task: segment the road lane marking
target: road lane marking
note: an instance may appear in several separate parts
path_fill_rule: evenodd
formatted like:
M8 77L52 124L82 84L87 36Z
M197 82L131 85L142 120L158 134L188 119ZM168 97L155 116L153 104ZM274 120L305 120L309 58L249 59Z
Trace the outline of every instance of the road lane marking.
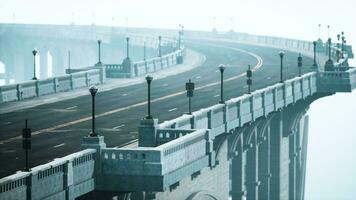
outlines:
M6 122L2 125L8 125L12 123L13 122Z
M218 94L213 97L219 97L221 95Z
M76 108L78 107L76 106L72 106L64 109L69 110Z
M65 145L65 143L63 143L53 146L53 148L57 148Z
M43 133L50 132L54 130L81 123L92 119L91 115L89 115L89 116L81 118L77 120L72 121L39 130L33 132L31 136L35 136ZM257 60L257 64L250 70L255 71L257 70L263 66L263 59L259 56L258 55L248 51L241 49L236 48L217 45L209 45L212 46L228 49L245 53L252 56ZM95 117L97 118L107 116L116 113L128 110L134 108L146 105L148 101L144 101L134 104L128 106L115 109L102 113L96 115ZM186 93L185 89L184 91L177 92L151 100L151 103L153 103L164 100L181 95L186 94ZM213 82L202 86L196 87L196 90L200 90L218 85L220 85L220 81L216 81L218 82ZM243 73L224 80L224 82L228 82L239 79L246 76L246 72ZM22 135L21 135L3 140L0 141L0 145L2 142L2 144L10 142L16 140L22 139Z
M125 126L125 124L121 124L121 125L113 127L112 129L118 129Z
M166 83L161 86L167 87L169 84Z
M267 80L271 79L271 77L267 77Z
M197 76L196 79L200 79L201 77L202 76Z
M177 108L173 108L169 110L167 111L170 112L177 110Z
M125 93L123 94L121 95L123 96L127 96L127 94Z

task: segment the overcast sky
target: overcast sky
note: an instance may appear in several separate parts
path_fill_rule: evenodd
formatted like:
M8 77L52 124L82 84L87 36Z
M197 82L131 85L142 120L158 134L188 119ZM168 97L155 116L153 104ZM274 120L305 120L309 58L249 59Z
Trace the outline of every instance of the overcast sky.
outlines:
M354 0L300 0L296 1L288 0L186 0L95 0L62 0L58 1L48 0L0 0L0 22L32 23L69 24L72 20L77 24L91 24L93 21L95 24L125 26L127 17L129 26L171 28L176 28L180 22L188 29L211 30L215 19L217 30L228 30L232 26L236 31L292 37L294 38L313 39L318 36L318 30L317 26L319 23L323 25L323 37L326 37L326 25L330 25L332 34L338 31L344 30L347 35L356 34L353 21L356 17L354 9L356 4ZM350 41L354 42L351 37Z

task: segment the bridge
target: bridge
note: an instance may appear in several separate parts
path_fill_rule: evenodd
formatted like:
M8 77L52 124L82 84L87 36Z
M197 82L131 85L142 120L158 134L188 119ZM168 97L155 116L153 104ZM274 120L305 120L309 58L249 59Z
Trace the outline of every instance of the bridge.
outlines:
M308 122L307 109L314 100L339 92L351 92L356 86L356 69L348 66L348 59L353 57L350 45L345 50L332 43L326 45L319 41L314 47L312 42L280 38L242 34L235 35L198 32L186 32L186 39L198 43L205 42L218 49L222 45L249 55L257 64L251 68L254 74L263 66L263 60L256 54L229 45L240 44L263 48L283 49L289 52L298 52L307 57L315 57L315 61L303 66L304 73L295 74L297 67L285 71L288 75L282 76L278 83L274 79L261 84L251 92L240 91L241 95L235 95L236 85L229 90L221 83L233 81L245 76L245 74L229 75L220 81L205 84L195 89L202 91L210 87L217 89L221 85L219 104L204 107L187 114L159 123L158 113L150 114L139 120L137 148L133 143L122 147L107 147L102 131L97 135L87 135L82 139L81 146L83 150L32 168L28 171L21 171L0 180L0 199L72 199L83 196L93 191L100 191L110 195L125 199L230 199L303 199L307 150ZM164 96L153 99L152 103L160 103L159 107L164 107L163 103L156 99L169 97ZM231 98L224 98L224 90L230 91ZM166 96L177 96L186 93L180 91ZM275 68L279 68L278 64L274 63ZM225 69L233 71L233 67ZM315 62L319 66L312 66ZM10 142L16 139L5 141Z

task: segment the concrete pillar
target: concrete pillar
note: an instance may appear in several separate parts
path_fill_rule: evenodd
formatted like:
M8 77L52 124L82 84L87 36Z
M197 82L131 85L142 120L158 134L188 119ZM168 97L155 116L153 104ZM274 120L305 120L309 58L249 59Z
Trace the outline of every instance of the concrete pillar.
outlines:
M296 131L292 131L290 136L289 137L289 157L290 161L289 170L289 199L291 200L295 200L296 198L296 154L297 156L296 147Z
M259 179L261 183L259 187L259 198L265 200L270 200L271 175L270 166L270 161L271 157L270 152L270 127L269 124L266 128L265 133L263 133L263 138L261 138L261 143L259 146L259 175Z
M254 128L251 138L250 145L247 151L247 159L246 172L247 178L246 182L247 192L247 199L250 200L258 200L258 188L260 183L258 177L258 152L257 131L255 127Z
M289 150L288 137L286 138L283 133L285 127L289 127L284 123L284 110L277 112L275 117L271 119L271 164L271 170L272 174L271 183L271 199L276 200L288 200L289 194L288 190L289 188Z
M44 48L45 49L41 49L39 50L40 58L40 64L39 66L36 62L36 67L39 67L40 69L40 76L36 78L40 79L44 79L48 77L48 50Z
M158 119L146 119L146 118L141 120L139 128L139 139L138 146L141 147L155 147L156 145L156 137L158 126Z
M245 175L246 155L246 154L243 149L243 134L240 134L240 137L237 144L237 151L236 155L232 158L232 170L231 181L232 179L231 188L232 188L231 192L231 196L232 200L242 200L246 199Z

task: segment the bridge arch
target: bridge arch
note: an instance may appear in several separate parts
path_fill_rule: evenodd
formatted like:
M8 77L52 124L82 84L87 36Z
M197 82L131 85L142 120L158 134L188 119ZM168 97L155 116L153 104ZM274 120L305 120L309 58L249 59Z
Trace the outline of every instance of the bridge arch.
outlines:
M199 192L195 192L189 196L186 200L218 200L220 199L216 197L216 195L211 193L207 191L197 191Z

